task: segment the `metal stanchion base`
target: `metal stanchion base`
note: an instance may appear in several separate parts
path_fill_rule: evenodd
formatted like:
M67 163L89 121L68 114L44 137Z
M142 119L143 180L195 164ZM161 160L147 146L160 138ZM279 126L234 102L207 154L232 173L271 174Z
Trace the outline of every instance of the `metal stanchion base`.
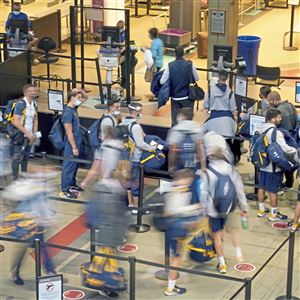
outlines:
M1 243L0 245L0 253L4 251L5 249L5 248Z
M285 294L284 296L280 296L274 299L277 300L300 300L300 298L292 296L291 298L287 298L287 297Z
M160 270L155 273L155 278L159 280L166 281L168 280L169 271L165 269L161 270Z
M101 104L97 104L93 107L97 109L102 109L107 110L107 104L103 104L99 103Z
M69 51L65 49L64 49L58 49L53 52L55 53L65 53Z
M134 224L130 225L128 229L130 230L128 231L139 233L144 233L150 231L151 227L152 226L145 224L141 224L139 227L137 224Z
M265 7L260 9L262 11L270 11L273 9L269 7Z
M298 50L298 48L296 47L291 46L293 47L284 47L284 50L289 51L294 51Z

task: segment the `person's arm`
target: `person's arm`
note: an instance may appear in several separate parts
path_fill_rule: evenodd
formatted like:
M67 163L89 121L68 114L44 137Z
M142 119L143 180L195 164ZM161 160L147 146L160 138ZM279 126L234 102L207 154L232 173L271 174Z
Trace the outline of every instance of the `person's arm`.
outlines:
M196 69L196 68L193 64L193 68L192 66L194 80L197 81L200 79L198 72Z
M236 110L237 112L237 109L235 97L233 92L230 99L229 100L230 110L233 114Z
M67 138L72 148L73 154L74 156L78 156L79 155L79 151L75 142L75 139L72 131L73 127L71 123L64 123L64 127L66 132Z
M153 59L156 60L157 56L158 58L159 52L159 47L158 43L154 40L155 41L152 41L151 47L151 51Z
M238 172L234 169L233 172L232 178L232 182L234 183L236 190L238 200L241 210L246 213L248 212L248 205L247 200L244 189L243 183L241 178Z
M38 132L38 116L37 111L36 111L33 122L33 131L34 133Z
M160 84L162 85L167 82L168 78L169 80L169 74L170 76L169 71L169 67L167 64L160 80Z
M211 108L209 107L211 103L209 102L211 102L209 98L211 97L209 90L210 92L210 90L210 86L208 90L205 94L205 96L203 106L204 109L208 110Z
M285 140L283 133L278 130L277 131L277 135L276 140L277 142L280 146L284 153L291 155L295 154L297 152L296 148L294 148L288 145Z
M205 172L206 170L206 157L205 150L204 146L203 139L199 139L196 143L196 145L197 157L200 163L202 172Z
M11 14L12 14L11 12L8 16L5 26L6 31L8 31L10 29L11 23Z
M176 164L177 152L177 146L175 145L171 145L169 146L168 161L168 170L171 174L172 173L175 171Z
M141 126L138 124L133 124L131 128L133 138L136 145L139 148L146 151L152 151L156 148L148 144L144 141L144 133Z
M80 186L84 189L92 182L98 177L101 175L101 160L99 159L95 159L92 164L91 168L86 176L82 182Z

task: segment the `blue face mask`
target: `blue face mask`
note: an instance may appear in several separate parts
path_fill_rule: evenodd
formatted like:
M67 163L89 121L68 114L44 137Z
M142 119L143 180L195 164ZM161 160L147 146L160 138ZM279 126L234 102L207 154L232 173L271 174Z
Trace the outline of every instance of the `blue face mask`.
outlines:
M20 13L20 11L13 11L14 16L15 15L19 15Z

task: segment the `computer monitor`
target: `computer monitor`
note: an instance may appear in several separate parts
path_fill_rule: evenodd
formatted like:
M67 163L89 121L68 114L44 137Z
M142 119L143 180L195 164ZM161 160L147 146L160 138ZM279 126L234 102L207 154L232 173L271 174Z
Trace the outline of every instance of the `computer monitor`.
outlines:
M108 41L110 36L111 39L111 42L114 43L120 43L120 29L118 27L114 26L103 26L102 30L102 41Z
M20 33L27 34L28 34L28 20L26 19L22 20L16 19L12 19L11 21L10 32L14 35L18 27L20 29Z
M213 57L214 61L218 61L220 56L222 56L224 61L231 63L232 63L232 46L216 45L214 45L214 53L213 51L214 56Z

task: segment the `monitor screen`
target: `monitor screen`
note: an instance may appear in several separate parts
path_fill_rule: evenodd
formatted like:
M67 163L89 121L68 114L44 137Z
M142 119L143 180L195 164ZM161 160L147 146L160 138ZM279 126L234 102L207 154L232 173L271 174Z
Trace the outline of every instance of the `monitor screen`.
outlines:
M218 61L219 57L223 55L224 61L231 63L232 61L232 46L216 45L214 45L214 53L213 51L214 56L214 58L213 56L214 61Z
M114 43L120 43L120 29L118 27L114 26L103 26L102 31L102 41L108 41L108 38L111 37L111 42Z
M295 97L295 101L296 103L300 103L300 82L296 82L295 93L296 94Z
M18 27L19 28L21 33L26 34L28 34L28 21L27 19L23 20L13 19L11 21L11 25L10 30L13 35L16 31Z

